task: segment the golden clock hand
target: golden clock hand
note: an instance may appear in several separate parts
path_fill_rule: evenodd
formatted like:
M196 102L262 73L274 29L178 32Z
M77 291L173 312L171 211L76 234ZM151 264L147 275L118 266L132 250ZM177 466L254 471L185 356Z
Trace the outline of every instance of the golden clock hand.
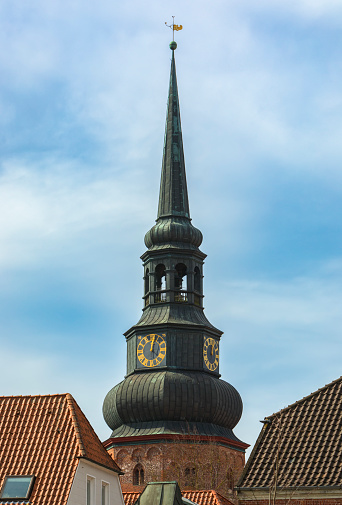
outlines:
M213 351L214 347L212 344L211 349L211 355L213 355Z
M151 346L150 351L152 352L153 347L155 338L155 335L153 335L151 342Z

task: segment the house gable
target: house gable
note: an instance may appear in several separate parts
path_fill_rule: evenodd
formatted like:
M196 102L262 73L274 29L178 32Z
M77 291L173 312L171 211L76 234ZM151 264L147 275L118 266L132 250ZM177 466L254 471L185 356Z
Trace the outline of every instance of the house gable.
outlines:
M0 397L0 488L4 484L6 476L34 476L34 484L29 499L30 503L40 505L66 505L80 458L87 458L117 474L122 472L104 448L90 424L73 398L69 393L59 395ZM13 505L16 500L9 500Z

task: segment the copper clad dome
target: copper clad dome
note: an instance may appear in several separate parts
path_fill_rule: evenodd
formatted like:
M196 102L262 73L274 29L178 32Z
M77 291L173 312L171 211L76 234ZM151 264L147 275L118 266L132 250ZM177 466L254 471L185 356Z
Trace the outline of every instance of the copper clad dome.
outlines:
M240 419L242 412L242 402L239 394L233 386L226 382L209 375L196 372L182 372L161 371L155 372L134 374L128 377L108 393L104 401L103 410L104 417L106 422L113 431L122 424L141 423L151 421L180 421L210 423L229 429L233 429Z
M157 222L145 235L145 244L148 249L161 245L181 243L189 246L193 246L196 248L200 246L203 238L200 230L194 227L188 219L179 217L171 217L169 218L160 218Z

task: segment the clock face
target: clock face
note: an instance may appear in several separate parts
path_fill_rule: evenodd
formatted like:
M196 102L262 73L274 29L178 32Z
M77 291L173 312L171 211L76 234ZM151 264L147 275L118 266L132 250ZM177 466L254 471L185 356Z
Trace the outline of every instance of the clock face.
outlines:
M156 334L150 334L143 337L142 336L138 336L137 356L140 363L145 367L154 367L159 365L164 359L166 355L166 343L164 339L167 336L164 334L160 335Z
M204 340L203 353L204 362L207 369L211 371L215 371L218 367L219 361L219 346L218 341L210 337L206 338L205 336Z

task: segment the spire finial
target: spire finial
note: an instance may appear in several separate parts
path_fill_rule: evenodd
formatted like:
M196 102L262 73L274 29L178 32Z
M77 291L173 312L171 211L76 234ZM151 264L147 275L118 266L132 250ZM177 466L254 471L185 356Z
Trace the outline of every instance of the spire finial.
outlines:
M171 43L169 45L170 49L173 51L177 48L177 44L174 39L174 33L175 31L179 31L183 29L183 26L174 24L174 17L176 16L172 16L173 20L172 24L170 25L167 24L167 22L165 22L165 25L173 30L173 39Z

